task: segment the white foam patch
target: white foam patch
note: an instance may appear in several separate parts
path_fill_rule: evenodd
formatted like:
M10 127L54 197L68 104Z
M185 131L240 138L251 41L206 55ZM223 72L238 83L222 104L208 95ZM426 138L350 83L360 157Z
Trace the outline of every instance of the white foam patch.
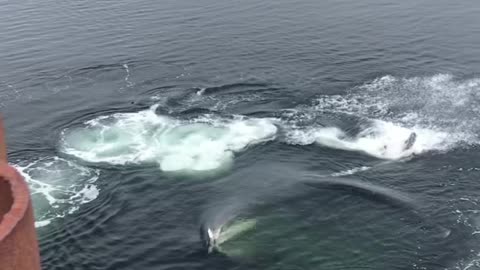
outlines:
M456 80L453 76L446 74L442 74L429 77L398 78L391 76L384 76L364 85L352 89L343 95L324 95L319 97L312 107L301 107L284 115L289 121L285 123L287 142L295 144L311 144L315 142L323 146L352 151L360 151L375 157L385 159L399 159L415 154L438 150L443 151L462 145L476 144L480 143L479 135L480 129L480 79ZM301 122L309 122L323 116L325 113L334 114L341 119L342 115L347 116L351 120L353 116L358 119L359 123L369 122L356 136L349 136L342 130L335 126L327 127L317 127L311 124L302 127ZM416 140L412 148L405 151L405 142L413 131L417 134Z
M35 223L35 227L37 228L44 227L50 224L51 222L51 220L49 219L45 219L47 220L37 221Z
M342 150L362 152L375 157L383 159L399 159L433 150L447 150L451 145L456 143L458 138L452 137L447 133L420 128L415 127L410 129L388 122L376 120L371 123L373 124L353 137L348 136L345 132L336 127L323 127L306 129L306 130L297 129L287 132L287 137L290 143L303 145L315 143L328 147ZM411 148L406 149L406 141L414 131L416 134L416 139Z
M398 78L391 76L385 76L374 80L359 87L353 89L344 95L327 95L319 97L314 107L317 111L325 111L349 114L398 123L408 126L419 125L428 128L440 129L458 133L477 133L480 129L479 117L480 109L480 79L457 80L450 74L440 74L429 77Z
M368 166L360 166L362 167L357 167L350 169L335 173L331 174L331 176L339 177L342 176L346 176L355 174L359 172L366 171L372 168Z
M119 113L94 119L85 123L84 127L65 130L62 137L61 149L64 153L75 156L89 162L121 165L125 164L158 163L163 171L207 171L221 168L228 165L232 162L235 153L243 150L249 146L274 139L277 131L276 127L270 119L250 119L242 117L238 117L231 119L220 118L209 115L191 120L181 120L155 114L155 106L150 109L134 113Z
M204 88L202 88L195 93L199 96L200 96L204 94L206 90L205 86Z
M126 77L124 78L125 84L126 82L127 87L133 87L134 85L135 84L130 81L130 70L128 64L123 64L123 68L124 68L126 73Z
M54 219L63 217L68 214L72 214L79 209L80 205L93 201L98 197L99 191L94 183L98 179L99 171L84 167L67 160L56 157L46 157L31 162L21 161L13 166L22 174L29 185L35 210L36 219L35 223L36 227L42 227L51 223Z

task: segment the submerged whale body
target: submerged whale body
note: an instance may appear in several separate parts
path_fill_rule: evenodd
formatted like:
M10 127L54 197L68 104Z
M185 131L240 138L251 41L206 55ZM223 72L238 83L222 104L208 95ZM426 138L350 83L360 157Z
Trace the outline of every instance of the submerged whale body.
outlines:
M402 209L410 213L410 218L422 228L433 232L441 238L446 238L450 235L451 231L438 224L433 220L424 217L416 207L415 200L406 194L389 188L380 186L365 182L346 178L334 178L330 179L310 179L300 182L303 186L309 188L310 192L313 190L337 191L346 192L363 197L369 200L389 205L395 208ZM229 218L217 226L206 223L201 224L200 229L200 235L204 248L210 253L215 252L227 255L222 248L222 244L241 236L256 228L256 220L251 218L247 219L241 218L239 212L237 215ZM274 203L270 204L266 208L274 207ZM292 197L290 199L294 199L297 197Z
M223 243L233 239L253 229L256 224L256 220L252 219L245 220L234 220L223 225L215 229L202 225L201 230L201 236L204 240L204 244L208 251L208 253L217 252L222 252L220 245Z
M393 207L406 210L416 222L422 225L421 228L433 231L444 239L450 235L451 230L442 226L437 224L436 221L429 218L425 218L417 207L415 203L416 200L406 194L389 188L376 185L362 181L358 181L345 178L335 178L331 179L308 180L303 183L308 186L321 189L326 189L344 191L359 195L366 199L377 202L389 205Z
M307 180L302 183L308 186L315 188L344 191L347 191L373 201L384 203L394 207L410 209L414 209L414 199L403 193L384 187L362 181L352 180L352 179L336 177L332 179L323 179Z

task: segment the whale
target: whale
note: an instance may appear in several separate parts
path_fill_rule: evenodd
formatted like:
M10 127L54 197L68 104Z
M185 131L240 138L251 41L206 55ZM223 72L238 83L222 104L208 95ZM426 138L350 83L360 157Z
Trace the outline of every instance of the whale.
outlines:
M400 191L359 180L348 178L332 177L331 179L325 178L317 178L305 179L298 182L301 186L306 187L308 192L314 192L318 191L347 193L365 198L365 199L388 205L405 211L412 221L421 225L421 229L431 231L441 238L446 238L450 235L451 230L440 225L433 220L427 217L417 208L416 199ZM200 237L204 247L208 253L215 253L226 254L222 248L222 245L255 230L257 226L257 221L255 217L246 219L242 215L239 210L239 213L232 215L215 225L210 224L206 222L200 225ZM282 203L288 203L289 200L297 200L299 193L292 192L293 196L282 199ZM270 208L275 206L275 201L268 205L263 205L264 213L268 213Z
M414 132L412 132L407 139L406 141L405 139L403 150L406 151L411 149L415 143L417 138L417 134Z
M204 227L201 230L204 240L204 245L206 246L208 253L217 252L222 252L221 245L226 242L234 239L249 231L254 229L256 225L256 219L241 219L239 220L233 220L222 225L216 228Z

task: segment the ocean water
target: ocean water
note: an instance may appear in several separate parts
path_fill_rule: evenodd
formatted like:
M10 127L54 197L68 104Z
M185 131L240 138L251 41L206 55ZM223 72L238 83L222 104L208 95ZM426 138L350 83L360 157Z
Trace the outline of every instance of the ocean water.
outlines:
M44 269L114 270L134 269L480 269L480 11L479 1L393 1L389 0L289 1L123 1L5 1L0 1L0 109L6 123L10 162L24 174L32 193Z

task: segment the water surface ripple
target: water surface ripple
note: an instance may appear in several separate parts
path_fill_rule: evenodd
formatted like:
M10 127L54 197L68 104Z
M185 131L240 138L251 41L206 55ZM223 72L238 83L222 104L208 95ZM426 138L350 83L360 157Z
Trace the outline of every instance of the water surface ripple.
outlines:
M27 177L34 203L44 269L153 269L480 269L479 211L480 107L480 4L475 1L372 1L212 1L58 1L2 1L0 7L0 108L6 120L11 163Z

